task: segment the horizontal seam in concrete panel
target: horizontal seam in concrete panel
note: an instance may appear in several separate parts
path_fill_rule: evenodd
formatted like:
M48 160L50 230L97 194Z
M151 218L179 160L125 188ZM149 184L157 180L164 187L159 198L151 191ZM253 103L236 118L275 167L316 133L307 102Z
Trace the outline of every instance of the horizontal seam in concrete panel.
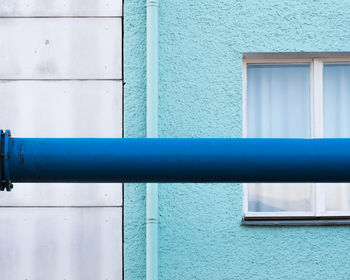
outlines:
M90 15L92 16L0 16L0 19L6 18L4 19L9 19L14 18L12 19L25 18L30 18L28 19L35 18L124 18L121 16L96 16Z
M35 206L36 205L28 206L11 206L1 205L0 208L123 208L123 205L113 205L89 206L91 205L83 206L85 205L79 206L57 206L51 205L41 206L43 205Z
M123 79L105 79L101 78L101 79L96 78L96 79L89 78L83 79L85 78L80 79L76 78L70 79L64 78L60 79L56 78L47 78L39 79L35 78L23 79L19 79L13 78L15 79L7 78L0 78L0 81L123 81Z

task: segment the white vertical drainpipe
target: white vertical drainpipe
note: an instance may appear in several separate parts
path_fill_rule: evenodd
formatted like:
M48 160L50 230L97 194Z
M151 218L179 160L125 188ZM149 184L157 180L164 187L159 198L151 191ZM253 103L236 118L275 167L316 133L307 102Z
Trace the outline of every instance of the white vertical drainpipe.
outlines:
M147 18L147 138L158 138L158 0L146 0ZM158 184L154 183L148 183L146 186L146 280L158 280Z

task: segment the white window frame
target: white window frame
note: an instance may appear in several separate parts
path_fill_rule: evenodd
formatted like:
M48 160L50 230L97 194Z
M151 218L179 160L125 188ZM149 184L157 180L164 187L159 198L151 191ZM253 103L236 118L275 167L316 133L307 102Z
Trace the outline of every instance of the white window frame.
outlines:
M304 63L310 63L310 104L311 138L323 138L323 64L325 63L350 62L350 57L333 57L311 56L307 58L303 57L298 57L297 53L295 57L281 58L273 58L249 58L243 57L242 66L242 109L243 131L243 138L247 138L247 64L275 64ZM298 217L314 219L320 217L341 217L350 216L350 211L326 211L325 189L324 185L317 183L311 183L311 211L295 211L273 212L248 212L248 184L244 183L243 186L243 207L244 217L249 218L298 218Z

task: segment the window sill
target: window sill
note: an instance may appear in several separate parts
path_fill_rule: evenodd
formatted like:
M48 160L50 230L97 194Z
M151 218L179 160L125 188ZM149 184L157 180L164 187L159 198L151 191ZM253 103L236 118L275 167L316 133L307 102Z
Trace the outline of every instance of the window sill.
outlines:
M303 218L287 219L264 219L260 218L258 219L244 218L243 216L241 224L243 226L350 226L350 217L331 217L311 218L313 219L308 218L302 219Z

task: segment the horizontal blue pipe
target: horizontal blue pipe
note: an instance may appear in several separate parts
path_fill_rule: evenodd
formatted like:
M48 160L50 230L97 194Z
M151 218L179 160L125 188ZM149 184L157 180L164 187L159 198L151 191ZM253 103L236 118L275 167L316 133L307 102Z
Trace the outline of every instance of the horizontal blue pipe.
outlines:
M8 166L8 177L13 182L350 182L350 139L67 139L17 138L7 137L8 145L8 150L5 155L5 171Z

